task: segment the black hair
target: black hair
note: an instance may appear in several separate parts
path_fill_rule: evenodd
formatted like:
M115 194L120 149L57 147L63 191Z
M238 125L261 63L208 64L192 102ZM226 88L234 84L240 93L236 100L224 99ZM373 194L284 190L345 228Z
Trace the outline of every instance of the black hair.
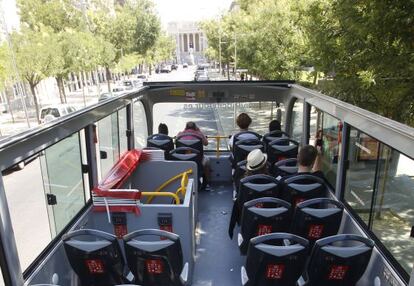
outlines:
M160 123L158 127L158 133L161 134L168 135L169 132L168 127L166 124L162 123Z
M269 124L269 132L270 132L278 130L280 131L281 129L281 123L277 120L272 120Z

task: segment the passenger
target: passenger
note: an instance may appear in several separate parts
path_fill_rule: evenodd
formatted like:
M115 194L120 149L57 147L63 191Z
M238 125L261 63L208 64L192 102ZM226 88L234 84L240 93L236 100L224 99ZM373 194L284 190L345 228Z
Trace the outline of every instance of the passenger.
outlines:
M168 127L166 124L162 123L160 123L158 127L158 134L161 134L168 135L169 132Z
M281 123L277 120L272 120L269 124L269 132L277 131L281 131Z
M267 154L265 154L259 149L255 149L250 152L247 157L246 169L247 169L246 173L244 174L244 178L245 177L258 174L269 174L267 163Z
M209 145L208 144L208 141L206 137L200 130L194 122L190 121L186 123L186 125L185 129L177 134L177 136L180 136L184 134L188 134L190 135L186 136L182 137L182 139L187 140L185 139L190 140L196 138L198 138L202 140L202 144L205 146ZM190 134L194 134L192 135L191 136Z
M177 137L184 134L189 134L180 138L186 140L190 140L196 138L201 139L204 146L208 146L208 141L206 136L202 133L198 127L195 122L190 121L186 123L186 125L185 129L177 134ZM202 189L207 189L209 188L210 178L210 172L211 174L208 157L204 156L203 156L202 160L203 172L204 173L203 180Z
M238 126L240 130L236 133L232 135L230 139L228 144L230 149L233 150L234 136L240 132L249 131L249 127L252 122L252 120L249 115L245 113L242 113L237 116L236 123ZM245 134L241 134L238 138L240 139L238 140L251 139L257 139L257 137L253 134L247 133Z

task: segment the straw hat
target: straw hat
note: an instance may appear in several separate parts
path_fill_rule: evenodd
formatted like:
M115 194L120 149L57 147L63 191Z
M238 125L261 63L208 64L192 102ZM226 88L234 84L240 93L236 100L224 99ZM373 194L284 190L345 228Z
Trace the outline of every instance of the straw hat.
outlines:
M249 153L247 157L247 161L246 168L251 171L255 171L260 169L266 164L267 160L267 154L265 154L259 149L255 149Z

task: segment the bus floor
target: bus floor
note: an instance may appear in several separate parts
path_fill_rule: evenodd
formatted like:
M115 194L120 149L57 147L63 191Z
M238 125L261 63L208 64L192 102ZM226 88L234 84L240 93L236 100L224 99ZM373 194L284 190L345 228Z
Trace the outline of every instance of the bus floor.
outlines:
M230 240L228 233L228 227L233 203L232 198L233 187L230 183L225 185L213 185L210 191L204 192L200 192L198 197L199 205L199 224L197 231L196 260L192 285L201 286L241 285L240 270L245 261L245 257L241 256L237 244L237 227L235 230L233 240Z

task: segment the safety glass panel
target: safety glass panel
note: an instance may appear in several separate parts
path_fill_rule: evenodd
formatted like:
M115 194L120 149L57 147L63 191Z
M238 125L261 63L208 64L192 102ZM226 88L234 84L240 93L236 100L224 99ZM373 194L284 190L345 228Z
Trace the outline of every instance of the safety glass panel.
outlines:
M100 160L100 178L104 177L112 167L119 159L120 154L119 149L118 120L118 116L117 112L116 112L102 119L97 123L98 143L98 149L97 147L99 162Z
M134 128L135 144L135 148L142 148L146 146L146 140L148 136L146 113L143 105L141 101L136 101L133 105L133 118ZM158 114L154 117L158 118Z
M414 265L414 189L414 160L385 145L381 145L381 158L379 161L379 167L378 188L377 188L372 221L372 230L383 244L406 271L410 273Z
M119 142L120 154L122 154L128 150L128 146L127 127L127 119L126 108L124 108L118 111L118 120L119 138Z
M7 169L2 172L4 186L14 234L15 237L19 260L21 264L22 270L26 269L51 241L54 236L51 231L52 226L54 228L53 223L50 224L48 214L49 210L45 196L44 183L43 185L41 166L39 157L44 155L38 153Z
M364 222L368 225L371 208L373 190L374 192L378 153L379 147L379 142L367 135L354 128L351 128L350 133L348 156L349 167L346 172L346 176L345 199L350 206L356 211Z
M65 228L70 221L75 217L78 212L85 204L84 189L81 158L81 154L79 133L76 133L43 151L45 155L41 157L42 173L43 183L47 200L50 206L49 217L52 228L52 234L56 235Z
M291 137L292 139L300 143L301 143L303 131L303 102L296 100L293 107L292 112L292 121L291 130L292 128Z
M154 105L153 113L154 115L154 125L153 134L158 133L158 124L163 123L168 124L169 136L173 137L185 129L187 121L193 121L208 138L209 143L206 149L213 150L217 149L217 136L223 136L220 140L220 150L228 150L228 138L239 131L236 121L237 116L241 113L246 113L251 117L252 122L248 129L263 135L269 131L269 122L274 119L279 120L283 127L285 114L285 110L282 103L261 101L261 102L214 103L158 103Z

